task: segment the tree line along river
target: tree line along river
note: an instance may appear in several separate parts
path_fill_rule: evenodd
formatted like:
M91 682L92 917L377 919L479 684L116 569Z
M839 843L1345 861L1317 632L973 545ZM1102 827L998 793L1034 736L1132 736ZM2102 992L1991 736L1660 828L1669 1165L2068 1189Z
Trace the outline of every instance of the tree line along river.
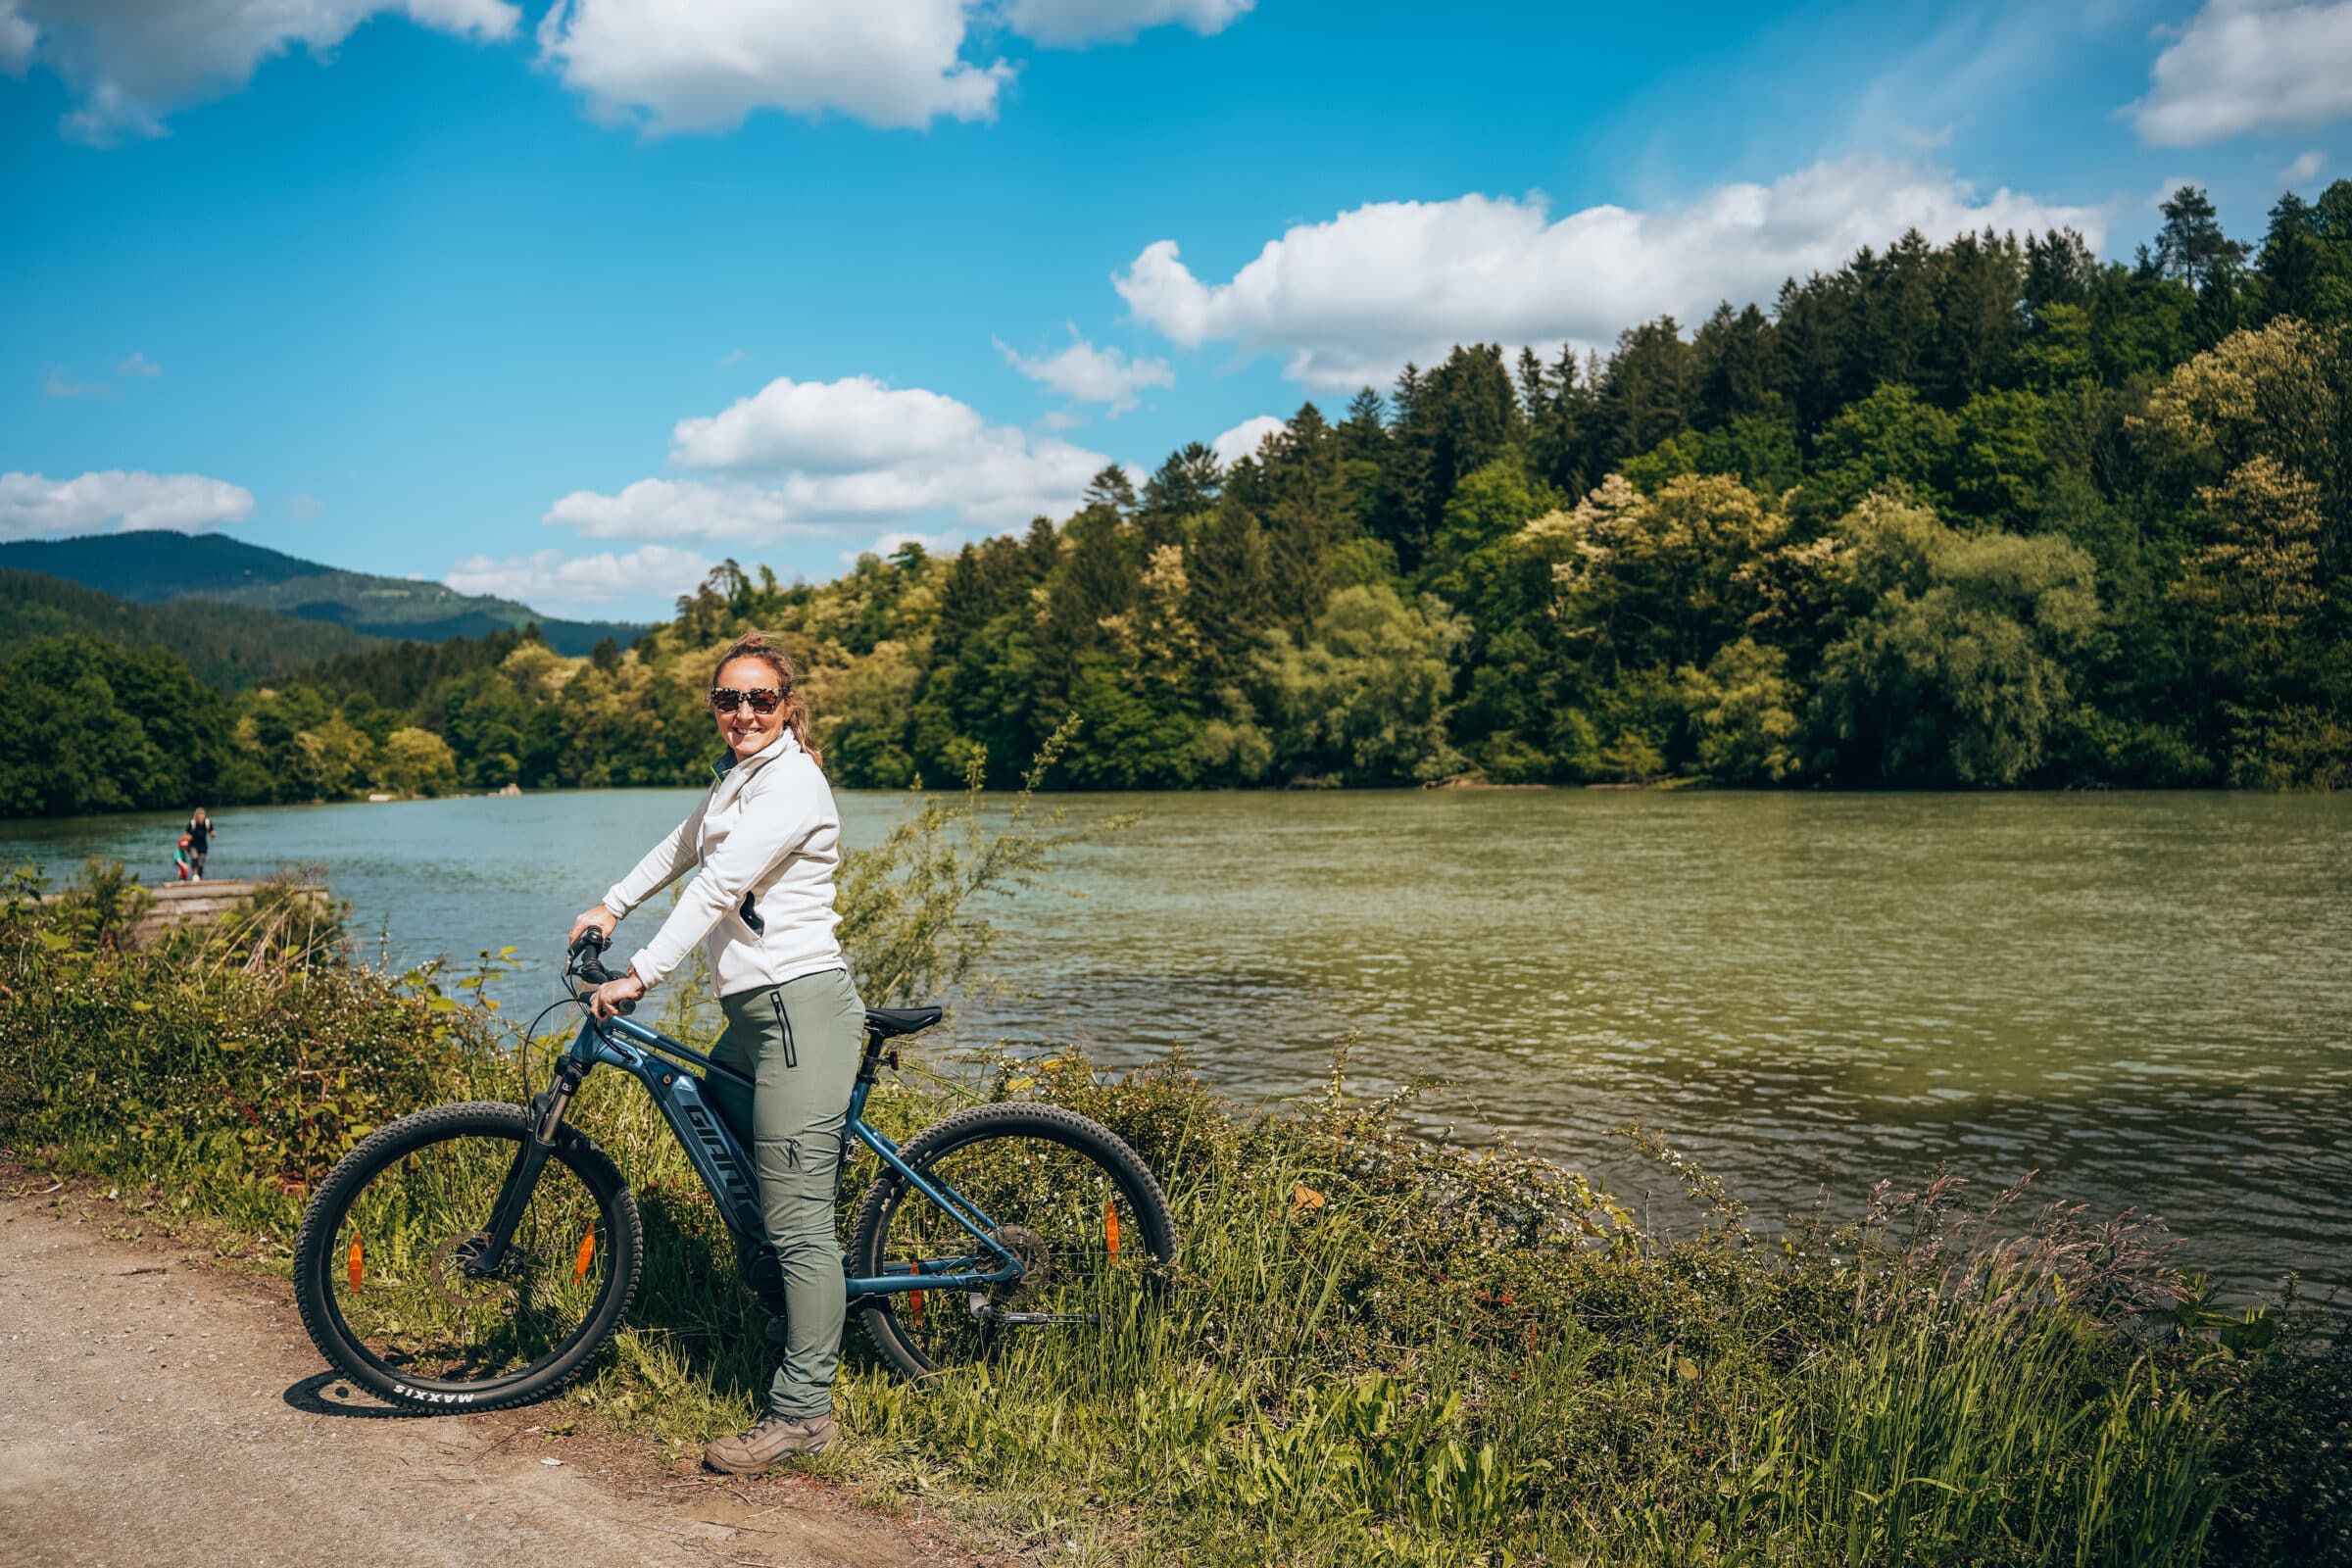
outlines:
M1353 1035L1350 1074L1367 1091L1436 1075L1419 1112L1472 1143L1504 1135L1593 1174L1636 1204L1676 1185L1609 1132L1638 1118L1712 1167L1765 1217L1828 1201L1850 1215L1880 1177L1916 1184L1943 1165L1991 1191L2034 1171L2044 1197L2157 1213L2180 1234L2182 1261L2251 1288L2297 1269L2316 1288L2352 1282L2352 798L2202 794L1868 795L1563 792L1092 795L1067 801L1074 825L1140 810L1137 824L1069 849L1051 881L992 909L1001 937L988 968L1015 991L963 1008L958 1038L1077 1042L1115 1066L1183 1046L1213 1084L1252 1102L1319 1089L1334 1046ZM224 813L210 869L219 878L318 861L354 911L361 953L402 962L509 945L553 957L568 922L691 805L689 791L612 791L391 804L251 808ZM66 877L86 854L112 855L161 882L180 818L148 815L0 824L0 856ZM850 841L871 844L906 809L906 797L849 792L842 799ZM553 995L550 964L502 983L511 1006Z

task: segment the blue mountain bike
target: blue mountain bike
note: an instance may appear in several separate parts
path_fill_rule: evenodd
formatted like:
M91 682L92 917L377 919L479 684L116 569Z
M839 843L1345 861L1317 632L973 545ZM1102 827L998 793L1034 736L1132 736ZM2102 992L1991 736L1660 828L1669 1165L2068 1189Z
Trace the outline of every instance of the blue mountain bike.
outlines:
M354 1148L317 1189L295 1244L294 1279L302 1319L318 1350L341 1373L386 1401L417 1410L495 1409L543 1398L579 1374L623 1324L637 1287L645 1247L636 1197L612 1160L564 1116L595 1068L620 1068L650 1095L735 1235L748 1279L756 1285L765 1244L755 1171L736 1134L705 1096L709 1077L748 1081L687 1046L625 1017L589 1017L531 1103L470 1102L434 1106L386 1125ZM894 1041L937 1023L940 1007L867 1010L865 1047L850 1102L844 1151L860 1144L880 1159L845 1258L852 1310L884 1362L910 1379L990 1356L1013 1335L1101 1332L1124 1321L1174 1254L1174 1229L1160 1186L1129 1146L1102 1126L1060 1107L1020 1102L979 1105L946 1116L901 1148L862 1119L881 1067L898 1067ZM569 954L563 980L571 1003L586 1010L590 987L605 981L602 933L588 932Z

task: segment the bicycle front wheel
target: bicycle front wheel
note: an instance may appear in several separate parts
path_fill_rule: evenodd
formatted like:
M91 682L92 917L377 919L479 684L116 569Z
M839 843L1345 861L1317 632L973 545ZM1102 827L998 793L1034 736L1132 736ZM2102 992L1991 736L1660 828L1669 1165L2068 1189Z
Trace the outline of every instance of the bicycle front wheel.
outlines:
M492 1267L482 1263L492 1210L534 1124L529 1110L511 1103L472 1102L433 1107L390 1124L358 1145L321 1184L308 1210L295 1247L295 1286L303 1321L319 1352L342 1373L390 1402L416 1409L492 1409L540 1399L575 1377L619 1326L635 1291L642 1253L640 1218L625 1180L608 1157L580 1133L566 1127L550 1152L505 1251Z
M957 1196L993 1222L993 1237L1023 1263L1022 1276L1008 1284L968 1291L918 1290L870 1296L854 1303L870 1343L901 1375L919 1380L950 1366L984 1359L1019 1336L1057 1332L1117 1332L1174 1255L1174 1226L1157 1181L1128 1145L1105 1128L1067 1109L1036 1103L998 1103L958 1111L926 1130L901 1152L909 1166L935 1187ZM971 1265L986 1250L969 1230L897 1172L886 1169L862 1202L852 1252L857 1274L873 1278Z

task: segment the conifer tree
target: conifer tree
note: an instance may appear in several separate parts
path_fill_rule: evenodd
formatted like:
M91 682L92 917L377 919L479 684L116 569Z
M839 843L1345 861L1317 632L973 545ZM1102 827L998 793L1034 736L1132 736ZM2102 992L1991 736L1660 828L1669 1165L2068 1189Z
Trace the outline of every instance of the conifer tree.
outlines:
M1693 419L1701 425L1726 426L1739 416L1758 412L1773 389L1774 327L1753 303L1737 312L1725 301L1699 329L1692 343L1694 367Z
M2322 318L2322 287L2327 271L2327 245L2318 232L2316 212L2292 191L2283 193L2270 211L2268 231L2257 261L2259 320L2284 315L2313 319Z
M2202 187L2182 185L2160 207L2165 220L2157 241L2155 262L2162 273L2187 284L2192 290L2201 292L2218 270L2231 269L2244 258L2248 248L2243 242L2231 240L2224 233L2213 204Z
M1222 486L1223 468L1213 452L1204 444L1195 440L1173 452L1148 481L1141 504L1142 516L1154 519L1182 518L1206 510L1213 504Z
M1107 509L1123 518L1132 515L1137 508L1138 499L1132 482L1123 467L1113 463L1097 471L1088 482L1081 496L1082 506L1089 509L1100 508Z

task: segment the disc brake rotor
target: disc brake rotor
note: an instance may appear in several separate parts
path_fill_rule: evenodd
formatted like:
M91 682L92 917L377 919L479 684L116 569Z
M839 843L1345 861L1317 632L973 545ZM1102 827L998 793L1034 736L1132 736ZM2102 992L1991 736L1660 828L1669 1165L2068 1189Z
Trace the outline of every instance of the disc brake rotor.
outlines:
M1015 1299L1035 1294L1047 1281L1052 1272L1051 1252L1046 1241L1030 1228L1014 1225L999 1227L992 1239L1015 1258L1022 1271L1015 1280L998 1288L1005 1299Z
M1042 1237L1026 1227L1004 1226L993 1233L993 1240L1021 1264L1022 1272L1012 1283L965 1293L967 1308L972 1317L994 1325L1024 1325L1095 1322L1097 1316L1090 1312L1061 1312L1031 1309L1023 1303L1034 1301L1046 1285L1056 1277L1052 1249Z
M514 1282L524 1271L526 1261L520 1248L511 1244L496 1270L478 1277L465 1270L479 1255L489 1239L485 1232L473 1231L453 1236L436 1247L431 1253L431 1278L436 1291L453 1304L471 1305L512 1292Z

